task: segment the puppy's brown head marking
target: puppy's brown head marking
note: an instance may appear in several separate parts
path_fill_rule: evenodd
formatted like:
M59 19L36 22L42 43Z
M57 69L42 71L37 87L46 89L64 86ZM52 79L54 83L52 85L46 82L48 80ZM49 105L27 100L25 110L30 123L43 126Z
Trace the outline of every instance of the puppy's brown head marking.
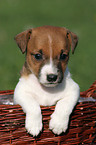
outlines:
M40 31L42 33L43 32L44 33L45 31L45 36L47 31L51 31L52 32L53 31L55 36L56 37L55 33L56 34L58 34L58 32L61 32L61 34L65 33L66 35L63 36L67 38L68 38L69 41L71 46L72 52L73 53L74 53L75 47L76 47L78 42L78 38L77 35L72 32L71 33L68 29L59 27L47 26L42 26L44 27L40 27L27 30L17 35L16 35L15 39L20 49L21 49L22 53L24 53L27 47L28 42L30 38L30 35L32 35L32 31L35 31L36 34L36 32L40 34L38 31Z
M21 49L22 53L25 53L26 51L26 60L22 70L22 75L27 75L31 73L34 73L37 77L38 79L42 74L45 75L46 73L46 76L51 75L49 76L53 77L53 74L57 80L55 80L55 84L56 83L58 79L58 82L61 82L60 78L64 78L59 75L63 75L66 68L68 62L69 56L70 46L73 54L78 42L78 37L74 33L69 31L68 29L59 27L49 26L43 26L41 27L33 28L25 31L19 34L15 37L15 39L20 49ZM51 64L49 68L50 70L50 71L45 69L44 66L46 65ZM42 68L43 70L43 71L41 70ZM41 73L42 72L44 73Z

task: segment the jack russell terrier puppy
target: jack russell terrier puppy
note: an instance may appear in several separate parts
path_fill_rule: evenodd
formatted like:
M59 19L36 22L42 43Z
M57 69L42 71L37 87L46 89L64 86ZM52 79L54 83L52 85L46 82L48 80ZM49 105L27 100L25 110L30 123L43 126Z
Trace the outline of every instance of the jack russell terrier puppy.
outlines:
M42 131L42 116L41 112L40 105L45 106L47 106L56 105L55 110L51 116L50 122L49 123L49 127L53 132L54 133L58 135L67 130L68 126L69 118L72 111L78 100L80 92L78 84L73 81L67 66L69 58L69 54L70 48L70 46L73 54L78 41L78 40L77 36L72 32L65 28L50 26L43 26L41 27L33 28L25 31L19 34L15 37L15 39L18 45L22 52L22 53L26 53L26 59L23 67L21 73L21 77L15 89L14 96L14 103L22 106L23 110L26 114L25 127L26 129L31 135L36 136Z

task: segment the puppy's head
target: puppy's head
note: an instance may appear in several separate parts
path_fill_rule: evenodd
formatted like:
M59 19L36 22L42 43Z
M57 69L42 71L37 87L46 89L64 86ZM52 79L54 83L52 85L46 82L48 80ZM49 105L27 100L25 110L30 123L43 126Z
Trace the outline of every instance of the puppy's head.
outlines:
M44 27L39 27L30 29L19 34L15 37L15 39L18 45L22 52L22 53L26 53L26 60L22 70L22 75L29 75L30 73L34 73L34 74L38 79L41 84L47 87L54 87L61 83L64 77L64 72L65 72L69 57L70 46L73 54L78 41L78 39L76 35L65 28L49 26L42 26Z

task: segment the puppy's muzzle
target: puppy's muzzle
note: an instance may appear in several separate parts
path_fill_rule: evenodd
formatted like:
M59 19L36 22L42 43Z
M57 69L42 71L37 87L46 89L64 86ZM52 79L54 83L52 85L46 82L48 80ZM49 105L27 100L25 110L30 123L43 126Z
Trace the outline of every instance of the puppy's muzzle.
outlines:
M55 65L51 64L45 64L41 69L39 73L39 81L43 86L48 87L54 87L58 85L58 84L62 82L63 76L62 69L57 69L59 68Z

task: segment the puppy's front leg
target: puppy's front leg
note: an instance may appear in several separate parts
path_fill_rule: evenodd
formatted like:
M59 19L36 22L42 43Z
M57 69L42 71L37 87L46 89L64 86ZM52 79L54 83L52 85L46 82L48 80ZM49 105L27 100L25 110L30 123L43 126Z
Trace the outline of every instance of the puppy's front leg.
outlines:
M42 119L41 110L39 105L35 100L30 93L24 92L23 93L18 91L16 88L14 95L14 102L17 104L21 105L23 109L23 110L26 114L25 127L26 129L31 135L36 136L39 134L42 129Z
M73 93L66 94L64 98L57 102L55 110L51 116L51 119L49 123L49 127L54 133L58 135L61 134L61 133L66 131L68 127L69 120L70 114L71 114L73 109L76 104L79 97L79 87L77 90L73 91Z

